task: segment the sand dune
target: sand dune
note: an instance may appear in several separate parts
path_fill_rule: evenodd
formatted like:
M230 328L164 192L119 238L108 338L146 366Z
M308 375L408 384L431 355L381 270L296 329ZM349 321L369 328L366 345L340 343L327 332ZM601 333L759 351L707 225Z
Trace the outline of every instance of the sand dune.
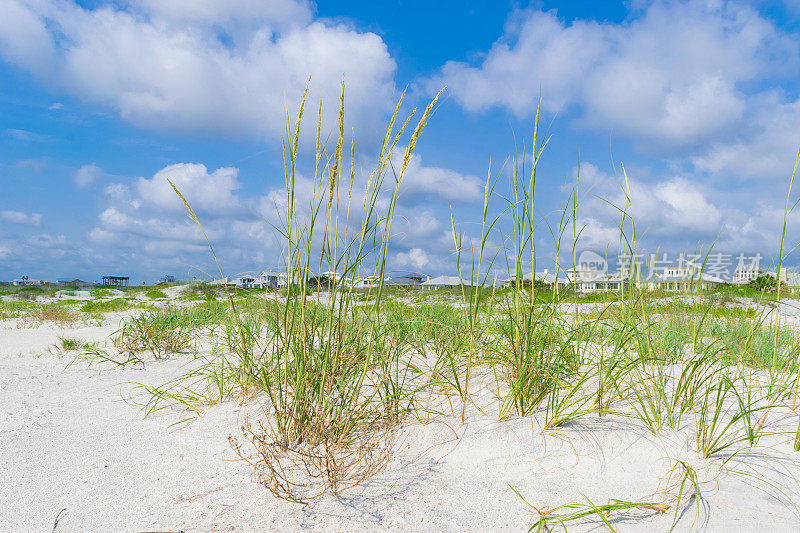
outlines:
M4 459L4 481L0 486L0 513L5 531L51 531L58 515L57 531L221 531L296 530L339 531L392 529L422 531L517 531L527 529L536 514L511 487L540 509L580 500L583 493L598 505L611 498L669 500L661 491L676 460L692 463L701 477L702 497L699 505L686 499L679 510L676 530L761 531L767 523L773 531L796 531L800 522L797 505L800 488L800 457L787 442L767 442L730 460L721 474L719 460L700 460L690 446L691 435L674 431L653 436L631 421L616 417L587 417L560 430L542 432L540 417L515 417L498 423L495 412L471 412L463 426L456 420L406 423L398 433L392 460L378 475L338 497L325 496L305 506L279 500L254 481L251 467L238 460L227 441L228 434L237 434L244 412L251 408L232 401L209 408L199 419L173 426L185 413L167 409L143 420L136 383L159 384L179 374L192 357L185 355L129 368L89 367L81 360L65 368L71 355L48 354L40 347L65 331L50 328L0 329L0 347L27 355L0 358L0 454ZM640 510L619 516L615 524L622 531L668 531L675 515L672 509L662 514ZM102 340L109 328L69 329L68 333ZM603 529L597 518L569 526L572 531ZM490 387L475 392L490 396Z

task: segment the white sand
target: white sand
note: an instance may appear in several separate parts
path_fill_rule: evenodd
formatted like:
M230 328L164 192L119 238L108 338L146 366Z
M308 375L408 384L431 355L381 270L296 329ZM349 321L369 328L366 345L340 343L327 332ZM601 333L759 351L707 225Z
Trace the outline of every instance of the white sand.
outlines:
M243 411L233 401L212 408L192 422L170 427L184 413L168 409L144 421L139 407L125 400L137 392L135 382L159 384L179 374L189 357L149 363L145 369L86 368L85 362L64 368L71 357L51 354L36 359L58 335L103 340L114 327L60 329L50 326L17 331L8 320L0 324L0 344L6 357L0 357L0 452L3 481L0 485L0 523L3 531L52 531L58 512L65 508L55 531L230 531L289 530L341 531L393 529L419 531L519 531L528 528L534 515L508 485L520 491L530 503L542 509L582 499L581 492L600 505L610 498L641 500L664 486L667 473L678 458L694 465L704 483L699 515L693 502L680 509L677 531L695 529L711 531L800 531L800 458L785 437L768 440L730 460L720 475L720 460L699 460L690 433L665 432L655 437L630 420L590 417L557 432L541 432L542 415L496 422L496 411L471 415L463 426L454 418L427 424L409 423L401 429L393 459L379 475L338 497L325 496L305 506L281 501L253 481L251 467L239 461L226 440L229 434L237 435ZM622 531L668 531L673 519L673 511L660 515L632 514L615 521ZM602 530L602 523L595 518L569 527L571 531Z

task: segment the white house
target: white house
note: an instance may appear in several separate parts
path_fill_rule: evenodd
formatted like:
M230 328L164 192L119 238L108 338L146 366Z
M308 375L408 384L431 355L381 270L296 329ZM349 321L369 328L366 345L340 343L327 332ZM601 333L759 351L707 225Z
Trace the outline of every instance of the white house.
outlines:
M220 286L224 286L232 288L239 286L238 283L240 282L239 278L232 278L225 276L219 279L216 279L209 283L211 285Z
M258 277L257 284L259 288L267 288L282 289L287 287L287 277L286 273L277 271L263 271Z
M357 278L353 283L353 287L356 289L370 289L378 287L380 283L380 276L365 276L367 277Z
M625 280L620 272L611 274L601 274L595 278L580 279L575 281L576 285L578 291L583 293L602 292L621 292L624 288Z
M687 291L695 289L704 290L713 290L726 282L719 277L704 273L696 269L686 270L680 275L668 275L668 273L675 273L675 269L666 268L663 273L655 275L649 279L639 282L648 290L661 290L669 292L674 292Z
M574 286L577 291L582 293L605 292L619 292L623 290L628 277L621 272L613 273L608 273L602 270L593 269L585 266L576 266L564 271L563 275L559 276L559 282L563 276L565 282Z
M766 272L754 265L749 265L741 264L734 269L733 283L737 285L745 285Z

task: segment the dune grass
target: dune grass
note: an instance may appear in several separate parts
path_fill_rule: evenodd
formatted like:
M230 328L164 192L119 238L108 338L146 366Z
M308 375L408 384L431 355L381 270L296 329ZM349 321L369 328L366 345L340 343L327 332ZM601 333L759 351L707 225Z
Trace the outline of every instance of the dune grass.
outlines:
M158 289L149 289L145 294L147 298L152 299L166 299L167 295L162 291Z
M550 290L525 284L523 275L537 271L536 229L546 228L556 253L549 259L558 275L575 264L579 235L580 181L573 184L560 211L542 216L535 203L537 167L548 140L535 123L532 150L487 179L480 234L472 241L452 219L457 271L465 283L459 288L416 292L381 284L365 293L335 279L328 288L311 292L308 281L315 272L334 271L344 277L385 276L397 199L410 156L437 102L436 98L422 113L410 137L403 138L412 116L399 123L400 103L389 123L374 168L362 191L355 191L355 141L345 137L342 96L338 133L329 147L321 130L321 103L317 110L316 145L310 173L314 185L309 198L299 195L300 131L305 113L305 97L294 122L287 119L285 141L285 212L273 230L282 239L286 274L294 286L268 299L226 292L227 303L215 301L218 289L201 284L188 284L183 293L210 298L188 309L148 311L125 323L119 342L129 353L151 353L156 359L186 348L197 335L208 335L214 348L188 373L158 387L147 386L147 415L176 403L195 416L206 406L230 398L259 400L264 412L246 421L231 443L242 458L252 464L259 482L279 497L300 503L328 492L338 493L376 474L391 457L394 430L405 420L444 417L465 421L469 410L479 409L474 382L476 369L488 369L494 378L500 419L542 414L545 431L563 430L582 417L617 417L650 432L691 431L694 449L701 459L724 461L739 450L756 447L765 436L782 434L792 450L800 448L800 429L787 429L774 414L795 409L798 403L800 334L780 321L769 302L780 301L781 295L729 287L709 293L694 289L680 294L637 290L635 281L625 292L585 296L557 284ZM665 513L671 504L617 500L597 505L587 496L584 501L562 505L559 513L538 517L534 530L595 517L607 524L610 513L634 510ZM620 184L626 200L619 208L619 248L634 254L639 247L624 168ZM497 266L516 276L509 288L487 287L488 273ZM690 485L697 492L696 472L684 464L676 506ZM189 201L176 189L192 219L203 229Z
M115 298L110 300L90 300L85 302L81 307L80 311L89 314L99 314L125 311L137 307L137 305L124 298Z
M37 326L46 323L54 323L63 327L70 326L75 324L83 318L79 314L67 306L60 305L57 303L47 303L38 305L28 309L28 312L21 317L20 325L25 326Z
M170 308L165 309L147 310L126 321L115 340L115 344L123 351L136 354L149 353L156 359L160 359L170 354L182 351L188 348L191 344L193 331L196 327L195 322L191 314Z

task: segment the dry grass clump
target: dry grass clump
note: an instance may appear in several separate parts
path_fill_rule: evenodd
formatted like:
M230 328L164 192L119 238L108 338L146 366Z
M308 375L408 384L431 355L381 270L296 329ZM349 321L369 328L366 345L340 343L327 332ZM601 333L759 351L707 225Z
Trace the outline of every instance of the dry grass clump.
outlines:
M56 324L62 327L72 326L81 320L81 316L68 308L54 304L43 304L45 305L37 306L22 318L19 323L21 327L37 326L47 322Z
M378 473L390 459L394 441L392 428L384 424L367 429L361 428L350 435L338 434L326 425L321 417L316 420L315 428L304 428L304 433L287 444L270 421L270 416L265 416L254 423L248 418L241 428L244 440L250 445L245 449L237 438L230 436L229 440L235 452L253 467L258 482L279 498L298 503L305 503L326 493L336 494L355 486Z

